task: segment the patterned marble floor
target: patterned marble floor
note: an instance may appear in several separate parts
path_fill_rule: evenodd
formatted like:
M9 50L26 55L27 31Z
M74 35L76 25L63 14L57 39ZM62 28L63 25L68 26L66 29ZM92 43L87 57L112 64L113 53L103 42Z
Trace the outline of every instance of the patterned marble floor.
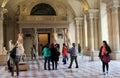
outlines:
M5 67L4 66L0 66L0 78L116 78L120 78L120 61L116 61L112 60L110 63L109 70L109 75L103 75L102 73L102 69L100 60L94 61L90 61L87 59L86 58L88 57L82 58L80 55L78 58L79 64L79 68L75 68L75 63L73 63L73 65L71 69L68 69L69 64L69 60L68 63L65 65L63 65L62 62L62 58L60 58L60 60L58 64L58 70L44 70L43 67L43 59L38 59L40 60L38 62L34 60L35 61L30 61L30 60L26 62L30 65L30 70L28 71L20 71L20 73L19 77L16 76L16 73L14 73L14 77L11 77L11 73L10 73L7 71L5 71ZM38 63L39 62L39 65Z

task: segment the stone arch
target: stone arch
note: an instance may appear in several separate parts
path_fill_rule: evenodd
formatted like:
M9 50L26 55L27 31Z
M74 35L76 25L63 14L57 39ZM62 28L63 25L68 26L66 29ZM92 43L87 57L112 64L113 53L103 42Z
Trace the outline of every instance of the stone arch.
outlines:
M39 3L41 4L38 4L32 8L30 15L56 15L56 13L53 7L52 8L49 4L43 3Z

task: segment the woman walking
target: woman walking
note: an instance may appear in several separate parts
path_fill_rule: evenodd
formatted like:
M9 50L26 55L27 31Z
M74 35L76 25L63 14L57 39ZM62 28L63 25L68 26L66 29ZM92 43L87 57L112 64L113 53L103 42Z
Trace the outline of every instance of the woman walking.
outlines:
M109 55L111 52L111 50L106 41L103 41L103 45L101 46L99 54L99 58L101 59L102 63L103 74L106 75L108 74L109 66L109 60L108 62L106 61L110 59L110 55ZM106 70L105 72L105 68L106 66ZM104 59L105 59L105 60L104 61Z

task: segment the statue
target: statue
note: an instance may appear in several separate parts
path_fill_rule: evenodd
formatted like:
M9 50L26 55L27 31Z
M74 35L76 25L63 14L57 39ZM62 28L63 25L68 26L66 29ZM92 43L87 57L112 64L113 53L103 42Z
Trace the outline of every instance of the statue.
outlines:
M3 47L2 51L2 55L7 55L7 51L5 47Z
M21 62L24 54L24 48L22 43L23 37L22 39L22 34L18 34L18 39L16 43L18 44L18 47L20 51L20 60Z
M68 48L69 48L73 47L71 45L71 37L69 32L68 29L66 33L67 45L68 43Z
M12 42L12 40L10 40L9 43L9 51L11 51L13 49L14 45Z

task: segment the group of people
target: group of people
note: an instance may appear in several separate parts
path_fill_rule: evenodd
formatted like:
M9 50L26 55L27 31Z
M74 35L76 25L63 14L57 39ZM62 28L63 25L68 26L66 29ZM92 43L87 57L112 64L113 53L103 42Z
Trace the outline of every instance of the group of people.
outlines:
M44 70L51 70L50 62L52 62L52 70L57 70L58 60L59 62L60 50L60 46L61 45L52 43L51 46L48 42L44 47L42 51L43 52L44 60ZM73 44L72 42L72 47L68 49L68 48L65 43L63 43L62 54L63 58L62 62L63 60L63 64L66 64L68 59L68 52L70 55L70 64L68 68L71 68L72 66L73 61L75 60L76 66L76 68L80 68L79 67L77 59L77 49L74 42ZM103 41L103 45L101 46L99 54L99 58L101 59L102 63L103 74L105 75L108 74L109 66L109 61L107 62L103 60L103 58L108 57L110 58L110 53L112 52L110 47L109 46L106 41ZM19 67L20 55L20 51L18 47L18 43L16 43L11 51L11 52L16 51L16 55L14 59L10 54L10 56L8 62L8 66L11 72L11 75L14 76L14 64L16 67L17 76L19 76ZM33 54L32 58L32 60L34 56L36 59L36 56L34 54L34 53L36 49L34 44L33 47L31 49L33 53L32 56ZM11 65L11 58L13 63L14 63L12 67ZM108 60L108 58L105 59ZM47 67L48 65L48 69Z
M46 65L48 62L48 70L51 70L50 66L50 62L52 62L52 66L53 70L56 69L57 71L57 65L58 63L57 62L59 61L60 51L59 52L60 47L56 46L59 44L53 44L52 42L51 47L49 44L45 44L47 45L43 48L44 64L44 68L46 71L47 67L46 69ZM103 74L105 75L108 74L109 66L109 61L108 61L110 58L110 53L112 52L110 47L109 46L106 41L103 41L103 45L101 46L99 54L99 58L101 59L102 63ZM63 43L62 54L63 58L62 62L64 63L62 64L66 64L68 59L68 52L70 55L70 64L68 68L71 68L72 66L73 61L75 60L76 66L76 68L80 68L79 67L77 59L77 50L75 44L76 43L72 43L72 47L68 49L68 48L65 43ZM103 60L104 58L105 60L106 61Z
M55 70L53 69L57 70L57 65L59 60L60 52L60 48L59 44L56 44L52 43L51 45L47 44L46 45L43 49L44 63L44 70L46 70L47 68L46 69L46 65L48 62L48 70L51 70L50 66L50 62L52 62L52 70ZM70 53L70 55L71 59L70 57L71 61L70 64L68 68L71 68L72 66L73 61L75 60L76 66L76 68L80 67L78 66L77 55L77 50L75 46L75 43L72 44L72 48L68 49L68 48L65 43L63 43L62 54L63 58L62 62L63 60L63 64L66 64L68 59L68 53Z
M57 70L57 64L59 60L60 53L59 48L60 50L59 44L56 44L52 43L51 46L48 42L44 47L43 49L44 63L44 70L46 70L47 68L46 69L46 65L48 62L48 70L51 70L50 66L50 62L52 62L52 70Z
M72 47L68 49L68 48L64 42L63 45L62 52L63 58L62 62L63 60L63 64L67 64L66 63L68 59L68 52L70 55L70 64L68 68L71 68L72 66L73 61L75 60L76 66L76 68L80 67L78 66L77 55L77 49L75 43L72 43Z

